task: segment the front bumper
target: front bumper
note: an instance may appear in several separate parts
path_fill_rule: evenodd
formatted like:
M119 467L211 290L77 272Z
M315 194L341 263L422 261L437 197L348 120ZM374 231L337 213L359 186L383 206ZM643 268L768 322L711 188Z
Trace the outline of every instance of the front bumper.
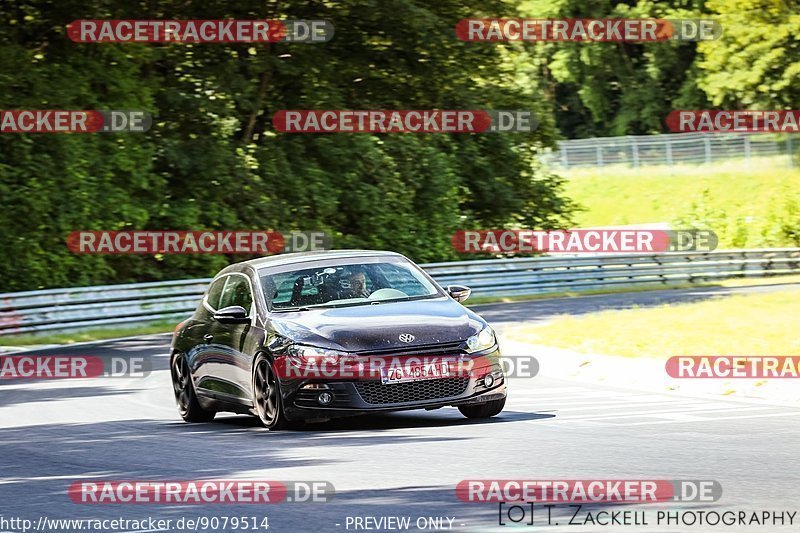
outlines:
M487 352L472 355L476 363L471 369L469 375L399 383L384 384L377 380L307 380L302 382L282 384L282 389L287 392L284 396L284 407L286 418L293 420L328 418L372 413L419 409L436 409L442 407L481 403L504 398L506 394L506 379L500 364L500 351L496 348ZM333 397L323 405L319 399L323 392Z

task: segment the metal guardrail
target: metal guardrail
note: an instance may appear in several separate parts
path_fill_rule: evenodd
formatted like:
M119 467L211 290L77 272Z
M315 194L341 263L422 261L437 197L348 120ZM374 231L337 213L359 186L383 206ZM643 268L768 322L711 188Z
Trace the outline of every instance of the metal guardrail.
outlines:
M654 254L608 254L588 256L555 256L528 258L462 261L421 265L440 285L461 284L470 286L475 296L505 296L570 291L580 291L651 284L670 284L741 277L760 277L800 273L800 248ZM174 281L57 289L0 294L0 335L86 328L182 319L193 312L211 278Z

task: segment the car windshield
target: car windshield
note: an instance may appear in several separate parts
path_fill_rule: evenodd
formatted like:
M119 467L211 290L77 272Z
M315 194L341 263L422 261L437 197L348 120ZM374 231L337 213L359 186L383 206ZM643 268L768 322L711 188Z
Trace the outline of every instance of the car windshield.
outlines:
M266 299L274 311L313 307L334 307L371 304L385 301L418 299L440 295L439 289L413 264L404 260L376 261L328 264L323 263L301 269L271 273L260 276Z

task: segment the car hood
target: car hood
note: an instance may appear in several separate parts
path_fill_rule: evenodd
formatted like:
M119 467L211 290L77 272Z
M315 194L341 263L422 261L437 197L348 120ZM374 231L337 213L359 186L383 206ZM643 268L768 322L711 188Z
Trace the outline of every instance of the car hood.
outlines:
M295 342L351 352L361 352L396 349L411 349L422 346L462 341L480 331L487 324L481 318L450 298L442 297L432 299L396 302L385 302L375 305L368 305L290 312L271 314L270 325L274 332ZM403 342L398 337L404 334L414 335L413 342Z

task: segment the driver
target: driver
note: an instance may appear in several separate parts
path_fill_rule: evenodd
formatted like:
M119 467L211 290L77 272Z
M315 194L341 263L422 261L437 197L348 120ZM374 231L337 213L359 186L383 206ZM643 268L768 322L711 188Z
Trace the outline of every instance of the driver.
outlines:
M366 274L362 271L355 271L350 273L347 277L342 280L342 290L341 298L369 298L370 292L367 288L367 281Z

